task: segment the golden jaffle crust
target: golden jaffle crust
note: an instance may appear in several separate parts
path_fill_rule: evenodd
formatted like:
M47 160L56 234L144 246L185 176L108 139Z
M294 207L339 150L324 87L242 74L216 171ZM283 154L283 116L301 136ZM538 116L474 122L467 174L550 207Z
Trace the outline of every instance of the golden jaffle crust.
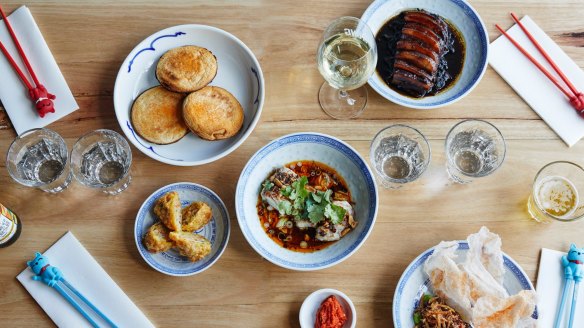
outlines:
M226 90L222 88L214 86L208 86L188 95L183 102L183 117L189 129L202 138L208 140L219 140L231 137L238 133L243 124L244 114L242 106L234 96Z
M182 117L182 103L186 95L170 91L160 86L156 86L145 91L135 100L131 110L131 120L136 132L147 141L158 144L168 144L176 142L186 135L189 131Z
M161 56L157 65L156 76L161 85L172 91L186 93L195 91L201 89L213 80L217 73L218 66L216 57L208 50L204 48L196 46L182 46L170 50Z

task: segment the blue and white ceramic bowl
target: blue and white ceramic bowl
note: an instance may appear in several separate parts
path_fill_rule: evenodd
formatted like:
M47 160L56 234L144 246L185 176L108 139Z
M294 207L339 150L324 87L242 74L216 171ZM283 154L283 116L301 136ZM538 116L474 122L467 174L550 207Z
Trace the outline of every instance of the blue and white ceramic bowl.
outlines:
M454 24L462 34L466 45L466 54L462 73L456 82L449 88L435 95L418 99L402 95L391 89L381 78L376 71L367 82L375 91L385 98L397 104L407 107L418 109L428 109L442 107L453 103L463 98L474 89L484 75L487 65L489 39L485 26L477 12L464 0L375 0L360 18L367 23L375 35L388 20L405 10L412 9L422 9L440 15ZM380 53L379 58L384 57Z
M378 197L377 190L372 173L365 161L353 148L341 140L327 135L315 133L298 133L282 137L269 143L253 155L242 172L236 190L236 211L240 227L249 244L263 257L276 265L293 270L306 271L322 269L338 264L352 255L366 240L374 225L378 207ZM303 160L314 160L325 164L336 170L346 181L355 203L355 218L358 222L356 229L345 236L340 240L322 250L310 253L295 252L281 247L268 237L260 223L256 208L261 185L273 170L286 164Z
M249 48L241 41L230 33L214 27L202 25L181 25L162 30L151 35L135 47L124 61L117 76L114 91L114 105L117 118L123 132L136 148L153 159L169 164L181 166L199 165L215 161L229 154L241 145L251 133L259 120L264 102L264 77L258 61ZM141 138L133 129L130 119L130 113L133 102L143 91L159 84L155 75L156 67L160 56L170 49L187 45L194 45L206 48L216 56L218 63L217 75L210 84L224 88L234 95L244 108L244 120L242 129L233 138L217 141L206 141L191 132L177 142L169 145L156 145Z
M186 182L179 182L162 187L149 196L139 209L135 222L134 233L135 241L140 254L151 267L164 274L175 276L187 276L200 273L212 266L221 256L227 245L230 233L230 221L228 211L222 200L211 190L198 184ZM152 224L156 223L158 219L153 211L155 201L169 191L178 191L182 206L185 207L192 202L203 201L211 207L213 216L208 224L194 233L202 235L210 241L212 245L211 253L199 261L193 262L182 256L174 249L164 252L154 254L147 251L142 242L142 238Z
M434 246L420 255L406 268L399 281L394 295L393 304L393 314L394 326L397 328L410 328L414 327L413 318L413 313L420 299L424 293L432 292L431 284L428 277L423 270L423 265L428 258L434 251ZM528 277L518 264L507 255L503 253L504 265L506 270L503 285L509 294L515 294L522 290L535 290ZM469 248L467 241L458 241L459 246L457 251L458 261L463 262L466 258L466 254ZM532 317L537 319L537 308Z

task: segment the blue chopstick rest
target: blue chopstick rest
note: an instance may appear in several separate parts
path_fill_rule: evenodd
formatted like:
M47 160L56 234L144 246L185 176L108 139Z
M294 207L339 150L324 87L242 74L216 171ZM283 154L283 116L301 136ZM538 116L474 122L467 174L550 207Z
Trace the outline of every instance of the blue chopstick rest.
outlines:
M27 264L32 270L35 274L32 278L36 281L41 281L48 285L48 286L53 287L63 276L62 272L57 268L49 265L48 259L38 252L35 252L35 258L31 261L27 261Z
M575 244L571 244L567 255L562 256L561 261L564 271L564 286L560 302L560 306L556 315L555 324L554 328L559 328L561 324L565 305L569 295L569 291L570 287L573 287L571 305L569 313L569 319L567 327L572 328L577 301L579 285L584 277L584 248L577 248Z
M95 320L91 316L89 312L87 312L71 294L75 296L104 320L112 327L117 328L117 326L105 315L78 291L64 278L62 271L55 267L50 265L47 257L36 251L34 260L27 261L27 264L35 274L32 279L36 281L40 281L53 288L73 306L93 327L98 328L99 326Z
M576 282L580 282L584 277L584 271L583 267L584 263L584 248L578 249L575 244L571 244L570 249L567 255L562 256L562 264L564 268L565 279L575 280Z

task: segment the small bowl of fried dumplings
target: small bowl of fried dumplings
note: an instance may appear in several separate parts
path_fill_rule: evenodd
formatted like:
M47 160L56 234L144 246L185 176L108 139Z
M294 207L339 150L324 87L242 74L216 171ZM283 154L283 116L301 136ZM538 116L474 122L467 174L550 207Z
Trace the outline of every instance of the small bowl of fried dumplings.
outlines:
M161 273L174 276L187 276L197 274L207 269L217 261L225 249L230 235L230 223L228 211L223 202L214 192L203 186L193 183L181 182L168 185L159 189L148 197L139 210L136 219L134 231L135 242L141 255L150 266Z

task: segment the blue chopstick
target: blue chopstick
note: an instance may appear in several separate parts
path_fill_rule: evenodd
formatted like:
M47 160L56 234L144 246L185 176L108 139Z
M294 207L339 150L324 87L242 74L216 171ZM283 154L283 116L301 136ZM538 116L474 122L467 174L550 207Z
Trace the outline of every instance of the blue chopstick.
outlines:
M94 328L99 328L99 326L91 317L73 298L68 295L66 291L57 284L56 284L52 287L56 290L84 317L85 317Z
M563 289L559 308L556 316L554 328L560 328L563 316L562 315L564 312L565 305L567 297L567 292L571 286L571 280L565 278L564 284L564 288Z
M63 273L56 267L50 265L47 257L36 251L35 258L31 261L27 261L27 265L32 269L35 274L32 278L37 281L41 281L50 287L52 287L76 309L93 327L98 328L99 326L91 316L69 293L71 293L79 298L84 304L90 308L99 316L103 319L112 327L117 328L117 325L113 323L110 319L86 298L63 277ZM66 288L64 288L58 283L60 282Z
M570 313L568 328L572 328L573 324L574 315L577 302L578 292L579 283L577 280L574 284L574 287L572 301Z

